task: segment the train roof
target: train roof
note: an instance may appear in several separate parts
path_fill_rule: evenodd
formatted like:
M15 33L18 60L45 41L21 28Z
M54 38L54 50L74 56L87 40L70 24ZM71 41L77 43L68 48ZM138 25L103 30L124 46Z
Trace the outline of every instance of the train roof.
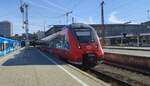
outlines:
M75 23L68 25L72 28L84 28L82 27L87 28L94 28L90 26L90 25L82 23Z
M53 25L47 32L46 30L46 34L45 32L46 36L47 36L57 32L61 31L63 27L67 26L65 25Z
M44 42L52 40L54 38L59 35L63 35L64 33L64 31L61 31L57 32L53 34L41 39L41 40L38 41L40 42Z
M53 27L52 27L46 32L46 36L52 35L52 34L63 30L65 27L70 29L77 28L87 27L88 28L93 28L94 30L94 28L87 24L79 23L72 23L74 24L66 25L53 25Z

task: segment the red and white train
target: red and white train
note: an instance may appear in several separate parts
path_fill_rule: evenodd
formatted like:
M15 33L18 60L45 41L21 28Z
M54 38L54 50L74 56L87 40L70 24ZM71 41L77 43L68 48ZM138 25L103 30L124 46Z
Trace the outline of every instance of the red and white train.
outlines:
M42 45L41 47L45 50L46 50L66 60L71 63L81 65L93 65L97 64L98 61L103 57L104 53L102 48L101 45L99 38L95 29L88 25L79 23L75 23L77 24L73 24L63 27L61 30L61 31L56 32L44 38L39 41Z

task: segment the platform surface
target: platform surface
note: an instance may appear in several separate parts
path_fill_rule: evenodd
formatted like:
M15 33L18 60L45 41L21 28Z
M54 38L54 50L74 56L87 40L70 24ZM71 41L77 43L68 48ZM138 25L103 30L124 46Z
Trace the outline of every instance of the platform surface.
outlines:
M98 79L89 75L85 75L77 69L75 68L73 68L66 63L54 58L55 57L49 56L49 57L35 48L31 47L27 49L23 49L25 48L16 51L2 58L0 58L0 85L3 86L109 86L109 85Z
M105 54L106 53L110 53L121 54L135 56L146 57L150 58L150 51L146 51L132 50L127 50L121 49L123 50L119 49L104 49Z
M150 47L127 47L115 46L104 46L104 48L109 49L116 49L129 50L133 50L146 51L150 51Z

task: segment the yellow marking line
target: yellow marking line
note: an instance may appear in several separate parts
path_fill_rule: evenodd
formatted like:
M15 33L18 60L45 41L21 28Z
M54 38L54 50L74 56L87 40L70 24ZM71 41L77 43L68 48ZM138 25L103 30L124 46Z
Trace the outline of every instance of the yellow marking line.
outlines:
M1 57L0 62L2 62L8 59L9 58L3 57Z
M25 48L21 48L17 50L12 52L13 53L7 53L9 54L1 57L0 58L1 58L0 61L0 62L4 62L4 61L9 59L9 57L7 56L9 56L20 50L24 49Z

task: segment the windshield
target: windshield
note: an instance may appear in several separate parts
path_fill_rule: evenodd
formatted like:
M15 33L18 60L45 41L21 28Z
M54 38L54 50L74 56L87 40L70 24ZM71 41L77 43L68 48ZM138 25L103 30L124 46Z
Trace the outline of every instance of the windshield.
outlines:
M76 28L74 29L75 33L76 36L78 41L82 43L87 43L96 41L95 40L95 34L93 34L93 30L90 28Z

